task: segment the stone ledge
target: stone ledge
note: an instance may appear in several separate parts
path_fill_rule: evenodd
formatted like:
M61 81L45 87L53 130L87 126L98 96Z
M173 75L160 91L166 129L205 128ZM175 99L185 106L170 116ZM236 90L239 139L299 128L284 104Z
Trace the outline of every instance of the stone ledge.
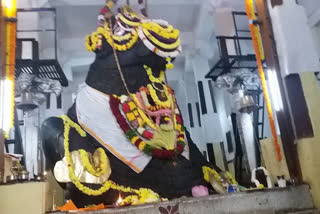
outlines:
M309 186L305 185L295 187L281 188L266 190L251 191L222 195L213 195L201 198L181 198L166 202L136 206L125 207L116 209L108 209L96 211L78 212L82 214L130 214L163 214L159 211L159 207L162 207L166 209L178 205L179 214L208 214L212 213L217 214L244 214L253 213L266 214L289 213L297 213L305 214L318 213L316 210L314 213L314 207L311 196ZM56 212L56 214L62 214L67 212ZM293 212L297 211L310 210L305 212ZM283 212L285 211L292 211L290 212Z

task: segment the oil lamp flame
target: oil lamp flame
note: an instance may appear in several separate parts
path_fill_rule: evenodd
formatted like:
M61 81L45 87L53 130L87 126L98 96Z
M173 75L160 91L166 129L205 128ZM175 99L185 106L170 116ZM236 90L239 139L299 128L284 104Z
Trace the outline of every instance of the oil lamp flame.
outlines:
M116 205L120 205L123 200L121 196L121 194L119 194L119 197L116 203Z

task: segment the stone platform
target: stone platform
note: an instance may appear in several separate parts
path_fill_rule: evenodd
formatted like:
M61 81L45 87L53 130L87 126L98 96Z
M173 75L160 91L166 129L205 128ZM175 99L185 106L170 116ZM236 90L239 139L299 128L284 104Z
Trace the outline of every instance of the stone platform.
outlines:
M166 202L136 206L125 207L113 209L108 209L96 211L78 212L82 214L132 214L212 214L252 214L256 213L263 214L286 214L290 213L303 214L313 214L315 213L320 214L314 207L311 196L309 186L305 185L293 187L269 189L267 190L258 190L222 195L213 195L201 198L182 198ZM55 214L62 214L68 212L55 212ZM173 207L175 207L177 211L173 212Z

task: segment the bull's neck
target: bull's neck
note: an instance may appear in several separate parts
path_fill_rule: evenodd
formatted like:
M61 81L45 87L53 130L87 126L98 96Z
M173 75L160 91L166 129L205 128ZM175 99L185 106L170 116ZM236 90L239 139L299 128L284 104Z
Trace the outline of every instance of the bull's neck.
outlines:
M135 65L137 66L121 67L121 69L125 79L125 83L121 78L118 68L112 68L106 69L100 68L100 69L93 66L90 69L89 73L87 77L86 82L89 86L94 88L104 93L109 95L114 94L119 96L128 94L128 93L124 85L126 84L130 92L130 93L134 93L138 91L140 87L145 86L150 82L149 78L143 66L144 65ZM153 70L155 76L159 76L160 70L155 68Z

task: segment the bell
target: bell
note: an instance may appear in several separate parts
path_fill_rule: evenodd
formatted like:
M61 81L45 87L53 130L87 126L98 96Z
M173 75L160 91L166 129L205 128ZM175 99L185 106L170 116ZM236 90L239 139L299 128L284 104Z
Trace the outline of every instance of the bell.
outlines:
M32 93L28 92L23 92L21 95L21 102L16 105L17 108L24 111L29 111L34 109L38 107L38 104L34 101Z
M240 102L240 106L239 111L242 113L251 113L254 109L255 105L256 106L252 97L253 96L247 95L245 95L241 97Z

